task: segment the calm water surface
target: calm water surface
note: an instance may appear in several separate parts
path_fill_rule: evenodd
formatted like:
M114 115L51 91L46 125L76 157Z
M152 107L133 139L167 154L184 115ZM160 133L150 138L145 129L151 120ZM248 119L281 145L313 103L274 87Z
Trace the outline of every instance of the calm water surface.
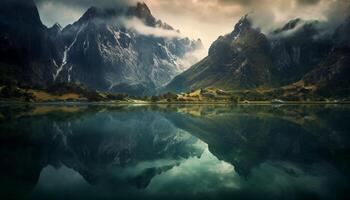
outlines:
M108 106L74 105L11 106L1 105L0 110L0 199L166 199L277 199L309 199L350 199L350 106L167 106Z

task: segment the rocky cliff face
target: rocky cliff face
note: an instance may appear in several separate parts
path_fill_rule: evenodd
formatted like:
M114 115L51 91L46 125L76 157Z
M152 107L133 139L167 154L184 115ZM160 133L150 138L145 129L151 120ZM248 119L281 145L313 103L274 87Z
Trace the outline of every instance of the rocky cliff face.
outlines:
M277 85L283 85L300 80L303 76L311 70L323 59L330 54L332 47L331 37L322 23L317 21L304 21L300 19L296 19L289 22L281 28L268 35L272 47L271 56L273 63L273 72Z
M151 93L157 88L167 84L171 79L189 66L187 60L193 52L202 47L201 40L191 40L183 36L169 25L155 18L145 3L139 3L135 6L109 9L91 8L76 22L63 28L58 23L48 29L41 23L36 6L32 1L17 0L13 1L6 0L1 2L0 15L0 26L1 30L0 45L0 59L2 66L1 75L10 81L15 79L29 86L39 85L45 88L48 84L60 82L79 82L95 90L114 92L123 92L141 95Z
M142 3L138 3L136 7L113 9L107 9L91 8L75 23L66 27L62 30L58 30L55 38L57 46L61 47L61 59L51 61L56 65L56 70L53 74L54 81L63 82L73 82L77 81L97 90L116 92L125 92L138 94L151 93L153 90L166 84L175 76L181 72L187 67L184 60L187 55L201 47L201 42L181 37L179 33L170 26L154 18L146 5ZM138 30L137 26L142 26L146 31ZM165 35L158 35L157 32L161 32Z
M349 81L350 73L350 17L345 22L338 27L335 32L332 36L333 48L329 55L324 58L315 68L305 75L302 79L305 85L316 86L318 91L317 92L324 96L333 96L348 97L350 93L350 79Z
M4 0L0 2L0 61L1 69L0 74L2 83L7 82L17 82L23 85L43 85L51 81L51 75L53 71L53 65L51 61L55 58L56 54L55 47L51 41L46 27L41 22L36 6L32 0Z

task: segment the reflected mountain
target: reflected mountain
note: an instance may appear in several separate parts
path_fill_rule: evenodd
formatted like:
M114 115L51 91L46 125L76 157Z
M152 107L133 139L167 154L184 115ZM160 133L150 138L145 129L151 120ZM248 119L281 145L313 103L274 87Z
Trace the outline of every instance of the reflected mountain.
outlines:
M0 107L0 177L1 197L17 199L113 199L117 198L128 199L179 199L233 199L260 199L262 195L267 199L346 199L349 186L349 134L350 126L349 122L350 106L220 106L198 105L126 106L73 104L71 105L51 105L29 106L13 105Z
M290 161L301 166L310 165L323 160L338 162L337 158L346 156L349 151L350 142L348 118L350 110L342 107L292 106L285 106L280 108L268 106L242 106L244 107L222 108L195 107L185 108L180 108L178 112L167 115L167 118L171 121L178 127L189 132L208 144L210 151L219 159L230 163L235 166L236 172L243 176L247 177L252 169L267 160ZM350 163L342 163L347 166Z
M200 156L203 150L194 146L198 139L183 131L173 126L171 122L154 112L148 112L142 109L133 112L126 110L113 111L92 107L52 107L2 109L3 116L0 127L1 131L1 153L2 161L1 170L4 183L0 184L10 187L4 191L18 193L18 188L13 186L19 182L26 185L27 190L31 190L38 181L41 170L48 165L58 168L65 166L76 171L90 184L95 185L100 184L113 186L124 184L129 184L141 189L147 187L153 177L180 164L181 160L196 156ZM8 185L8 179L15 180L14 185Z

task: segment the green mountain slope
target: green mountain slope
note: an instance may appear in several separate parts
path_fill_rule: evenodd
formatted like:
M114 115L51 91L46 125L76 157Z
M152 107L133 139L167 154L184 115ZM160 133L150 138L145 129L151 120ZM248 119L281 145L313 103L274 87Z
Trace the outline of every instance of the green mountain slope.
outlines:
M212 87L212 86L224 88L253 88L262 85L271 85L271 75L270 71L271 63L271 59L268 53L270 48L270 47L267 37L252 27L250 22L245 15L239 22L232 33L219 37L218 40L213 43L209 50L209 55L201 61L182 74L176 77L167 87L168 90L181 91L188 89L197 89L203 87Z

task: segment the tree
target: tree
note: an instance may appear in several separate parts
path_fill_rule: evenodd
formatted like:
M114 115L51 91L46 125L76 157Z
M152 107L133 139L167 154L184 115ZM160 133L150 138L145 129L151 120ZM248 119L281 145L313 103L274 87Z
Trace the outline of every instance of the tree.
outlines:
M239 103L240 99L240 97L239 96L231 95L230 97L230 101L234 103Z
M152 102L156 102L160 100L160 97L156 96L152 96L151 99Z
M163 97L164 99L177 100L177 96L178 98L177 94L171 93L172 92L167 92L167 93L163 95Z

